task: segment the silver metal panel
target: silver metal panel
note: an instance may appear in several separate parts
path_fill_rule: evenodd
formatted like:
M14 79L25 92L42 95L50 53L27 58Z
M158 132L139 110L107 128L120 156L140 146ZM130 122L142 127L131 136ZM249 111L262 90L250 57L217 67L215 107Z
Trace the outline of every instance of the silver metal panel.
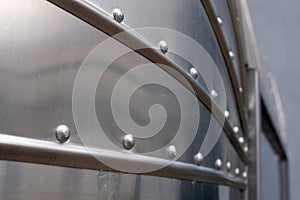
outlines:
M178 0L174 1L166 0L163 1L157 0L145 3L145 2L137 0L128 2L115 0L111 1L96 0L92 0L93 3L103 9L108 13L111 13L114 8L119 8L124 14L124 21L122 22L132 28L153 27L159 27L174 30L182 33L192 38L205 48L216 64L222 76L225 85L228 108L231 114L229 120L232 126L237 126L241 127L238 115L239 115L236 105L236 103L229 76L216 38L206 14L200 1L196 0L182 1ZM155 48L160 40L169 41L173 41L172 36L161 32L163 33L151 34L153 35L148 34L146 37ZM183 69L188 70L192 64L187 62L178 56L171 53L167 53L166 56L178 63ZM174 41L174 42L168 44L170 49L181 48L182 44ZM192 54L193 48L186 47L185 50ZM204 83L200 79L200 84L207 90ZM216 87L219 85L218 80L212 80L216 82ZM152 14L155 9L156 14ZM177 13L182 13L178 17ZM201 68L201 63L200 66L195 66ZM217 92L219 88L216 88Z
M8 3L6 7L1 8L6 17L15 19L7 23L2 24L4 29L2 45L0 50L4 58L1 62L1 102L0 106L1 110L1 123L0 130L4 133L19 136L45 140L52 142L56 141L54 129L58 124L67 124L70 128L72 133L70 143L80 145L81 143L76 131L72 116L72 92L75 76L78 68L90 51L99 43L108 37L104 33L97 31L93 28L60 9L48 3L44 3L37 1L16 1ZM234 165L241 165L237 156L229 141L225 142L226 139L221 139L219 143L205 162L204 166L214 167L213 166L216 159L222 157L226 160L226 151L219 150L222 148L227 149ZM193 156L199 149L207 124L210 120L211 116L207 110L201 105L200 106L203 112L203 116L204 121L200 121L199 137L194 142L190 149L181 159L191 163ZM149 62L135 53L131 53L117 60L112 64L116 67L110 72L118 76L118 70L132 67L133 64ZM119 146L122 144L121 137L117 135L112 135L117 132L112 131L111 139ZM169 103L170 95L162 99L164 104ZM145 91L148 96L152 96L156 91L150 90ZM104 88L104 92L110 85L113 80L108 80ZM97 107L96 109L107 105L102 102ZM168 138L164 138L158 141L163 144ZM145 144L139 147L148 150ZM110 120L105 124L112 124ZM36 160L31 158L33 163ZM148 145L149 149L153 145ZM86 76L92 75L92 72ZM24 161L30 162L30 159Z
M226 0L221 1L217 0L211 0L213 8L215 11L217 16L221 18L223 22L220 26L226 42L228 48L228 52L231 51L233 52L235 56L232 60L233 65L239 85L241 86L242 84L240 68L239 63L239 51L238 51L236 38L232 22L232 20L236 20L237 19L232 19L231 16L229 8Z
M223 200L232 199L230 191L238 191L224 187L219 190L217 185L208 184L199 182L185 181L174 179L163 178L140 175L136 175L104 172L98 171L74 169L23 163L0 161L0 168L1 175L0 184L0 198L8 200L22 199L23 200L36 200L40 199L51 200L80 200L85 199L89 200L108 199L131 199L135 200L162 199L179 200L202 199Z
M247 133L246 114L241 92L243 93L243 88L241 89L242 84L239 84L238 77L236 71L235 71L233 66L232 59L240 55L236 55L232 52L230 52L228 45L226 42L224 34L225 34L222 30L222 25L219 18L218 14L218 10L227 10L227 4L214 4L212 1L208 0L202 0L202 2L213 26L215 34L216 34L222 53L226 63L227 70L230 76L230 78L232 85L238 110L240 120L241 120L242 129L245 133L246 138L247 137ZM222 7L222 6L226 6L226 8L218 8L219 6ZM230 22L228 22L227 26L228 26ZM229 27L226 28L230 29Z

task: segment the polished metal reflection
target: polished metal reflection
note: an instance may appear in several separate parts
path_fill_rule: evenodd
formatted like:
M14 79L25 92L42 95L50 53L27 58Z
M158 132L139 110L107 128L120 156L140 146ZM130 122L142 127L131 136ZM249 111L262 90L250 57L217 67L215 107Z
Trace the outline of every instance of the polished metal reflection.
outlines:
M229 118L230 114L230 112L226 110L224 113L224 116L227 120Z
M215 167L217 170L221 170L222 166L222 162L221 159L217 159L215 162Z
M113 16L116 21L120 23L124 20L124 15L120 9L118 8L114 8L112 14L113 12Z
M238 134L237 133L239 132L239 128L236 126L234 126L233 129L234 133Z
M243 137L239 137L239 139L238 139L240 144L243 144L245 141Z
M126 135L125 137L124 135L123 141L123 145L126 150L129 150L133 148L135 144L135 140L133 136L131 135Z
M220 26L221 25L222 27L223 23L223 19L221 17L217 17L217 20Z
M55 132L57 140L61 143L65 143L69 141L71 134L71 132L68 126L64 125L60 125L56 128Z
M239 175L240 173L240 172L239 168L235 168L235 172L234 170L235 175Z
M194 67L190 68L190 72L189 70L191 76L195 79L199 78L198 77L198 73L197 69L196 69Z
M232 59L236 58L235 57L235 53L234 55L233 51L229 51L229 57Z
M162 40L159 42L159 48L163 54L166 54L168 51L168 45L166 41Z
M194 158L196 165L200 166L202 163L204 159L203 155L199 152L200 153L197 153L194 157Z
M174 159L175 158L177 154L177 150L175 146L174 145L170 145L167 149L167 153L169 158L172 159Z
M226 168L229 173L231 170L231 166L232 168L231 163L232 162L227 162L226 164Z
M212 99L216 99L214 98L218 97L218 94L214 89L213 91L212 89L211 94Z

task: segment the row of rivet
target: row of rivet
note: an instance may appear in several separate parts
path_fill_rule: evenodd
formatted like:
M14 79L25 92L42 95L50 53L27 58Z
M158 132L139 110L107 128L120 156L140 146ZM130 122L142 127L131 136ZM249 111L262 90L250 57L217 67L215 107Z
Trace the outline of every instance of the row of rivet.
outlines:
M71 132L68 126L64 125L58 125L55 132L57 140L61 143L65 143L69 141L71 134ZM128 134L124 136L123 141L123 147L127 150L129 150L133 148L135 144L135 140L133 136ZM177 153L176 147L174 145L170 145L167 149L167 154L170 159L174 159L176 157ZM203 163L204 158L202 154L199 151L194 157L195 164L199 166ZM218 158L215 162L215 167L218 171L222 169L222 161ZM231 170L231 163L227 161L226 165L226 169L229 173ZM240 173L239 168L236 168L234 172L237 176ZM247 177L247 173L245 172L244 171L243 176L245 178Z
M120 9L118 8L114 8L112 14L113 12L113 17L117 22L121 23L124 19L124 15ZM166 41L163 40L159 42L159 48L163 54L166 54L168 51L168 45ZM196 69L195 68L191 68L190 71L191 76L195 79L197 79L198 75L198 73ZM229 53L229 57L232 59L234 59L235 55L234 55L233 51L230 50L228 53ZM223 25L223 21L221 17L217 17L217 20L220 25ZM241 87L239 87L239 92L242 93L243 93L243 88Z
M235 55L233 51L231 49L230 51L229 49L228 54L232 61L235 57ZM224 25L223 24L223 19L221 17L217 17L217 21L220 26ZM243 88L241 87L239 87L239 91L242 95L243 91Z

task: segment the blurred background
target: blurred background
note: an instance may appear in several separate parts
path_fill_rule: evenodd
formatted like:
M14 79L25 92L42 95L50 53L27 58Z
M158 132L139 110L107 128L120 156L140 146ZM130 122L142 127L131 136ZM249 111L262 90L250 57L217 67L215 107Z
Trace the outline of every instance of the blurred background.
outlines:
M272 73L276 80L281 97L286 118L287 138L288 147L290 162L290 200L296 200L300 199L300 174L298 173L300 164L300 136L299 132L300 124L300 48L300 0L248 0L248 4L250 11L261 55L263 65ZM265 189L272 193L277 193L271 188L267 188ZM265 163L265 168L273 167Z

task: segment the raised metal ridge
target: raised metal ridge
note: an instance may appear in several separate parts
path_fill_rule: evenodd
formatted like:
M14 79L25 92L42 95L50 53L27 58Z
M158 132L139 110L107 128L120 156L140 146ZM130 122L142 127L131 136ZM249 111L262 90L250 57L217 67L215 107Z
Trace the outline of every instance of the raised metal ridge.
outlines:
M225 118L223 113L214 102L212 102L209 95L189 74L173 61L165 56L156 48L148 44L142 36L136 33L128 32L129 28L125 25L117 22L107 13L96 5L87 0L47 0L84 21L101 31L114 38L121 43L132 49L135 49L136 52L155 63L161 68L182 83L185 87L189 88L189 83L191 85L197 97L212 114L222 127L228 137L230 142L237 152L241 160L246 164L248 163L248 158L242 147L238 141L238 139L234 133L230 124ZM126 36L118 37L114 37L116 34L124 32ZM174 69L181 75L179 77L170 69ZM144 49L136 49L136 47L149 47ZM182 76L188 81L188 84L182 80Z
M220 26L219 25L217 19L217 14L213 8L212 4L210 0L201 0L202 3L210 21L212 25L214 31L216 35L217 40L221 49L226 65L232 85L234 93L235 98L238 106L239 117L242 125L242 130L247 138L248 138L247 127L246 115L244 111L244 106L241 94L240 94L238 81L237 76L234 70L233 64L230 57L228 53L229 48L227 44L224 36Z
M121 172L100 162L97 158L109 159L110 161L122 163L133 163L140 166L153 166L157 167L161 166L161 169L152 172L140 173L147 175L196 181L200 181L205 182L224 185L240 189L245 189L246 185L245 180L222 171L180 162L171 161L127 152L119 152L86 147L72 144L61 144L53 142L8 135L4 134L0 134L0 159L14 161L34 163L76 168L98 170L102 170L116 172Z

